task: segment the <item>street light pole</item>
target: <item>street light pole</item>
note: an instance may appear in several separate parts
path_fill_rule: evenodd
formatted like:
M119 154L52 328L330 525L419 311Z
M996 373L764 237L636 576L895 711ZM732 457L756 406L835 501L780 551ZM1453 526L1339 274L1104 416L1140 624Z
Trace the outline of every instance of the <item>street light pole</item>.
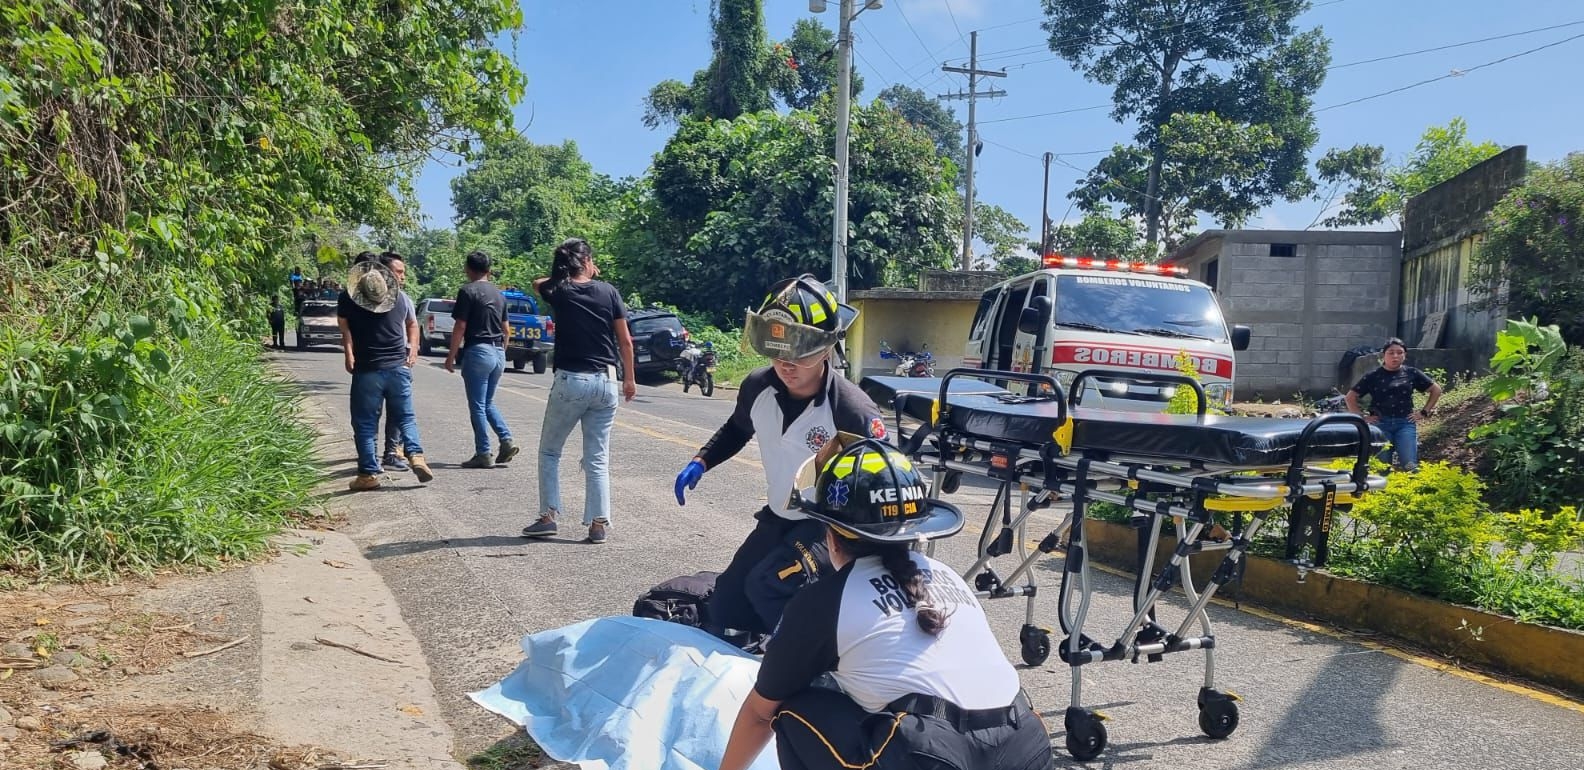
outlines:
M836 170L832 235L832 261L835 293L839 301L845 302L847 297L848 269L847 260L850 114L852 54L851 22L854 15L855 0L841 0L839 8L840 18L837 45L838 79L836 96L836 135L835 156Z
M1053 153L1047 151L1043 155L1044 177L1044 187L1042 197L1042 233L1040 243L1040 255L1042 259L1050 249L1049 233L1050 223L1048 216L1049 175L1051 163L1053 159Z

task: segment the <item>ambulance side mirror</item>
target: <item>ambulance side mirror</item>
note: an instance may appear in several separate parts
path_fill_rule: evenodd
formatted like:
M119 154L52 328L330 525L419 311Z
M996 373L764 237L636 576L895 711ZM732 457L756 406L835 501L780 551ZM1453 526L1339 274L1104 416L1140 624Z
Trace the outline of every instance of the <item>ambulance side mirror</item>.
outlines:
M1242 351L1248 349L1251 342L1251 335L1252 331L1250 327L1242 325L1234 325L1231 330L1231 344L1234 351Z
M1044 328L1049 319L1052 306L1050 298L1046 296L1037 296L1030 300L1030 306L1023 309L1019 317L1018 328L1020 332L1037 336Z

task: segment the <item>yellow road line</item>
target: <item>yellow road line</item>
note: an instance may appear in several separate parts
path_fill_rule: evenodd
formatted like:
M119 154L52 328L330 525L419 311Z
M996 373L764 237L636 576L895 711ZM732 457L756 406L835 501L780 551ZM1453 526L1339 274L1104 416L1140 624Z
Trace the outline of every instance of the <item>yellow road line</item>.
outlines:
M1584 714L1584 703L1547 691L1498 679L1484 674L1460 668L1452 664L1375 641L1360 638L1345 631L1280 615L1245 603L1238 603L1218 596L1211 599L1214 604L1266 620L1360 646L1420 666L1532 699L1550 705ZM1134 573L1102 564L1090 559L1091 569L1120 578L1133 579ZM973 524L965 524L964 531L982 535L983 529ZM1037 549L1039 540L1027 540L1025 545L1032 551Z

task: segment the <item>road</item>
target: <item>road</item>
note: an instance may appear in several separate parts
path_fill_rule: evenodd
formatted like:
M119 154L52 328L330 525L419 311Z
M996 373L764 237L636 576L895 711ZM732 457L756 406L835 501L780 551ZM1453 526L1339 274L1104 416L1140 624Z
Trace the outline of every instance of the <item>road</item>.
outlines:
M428 660L447 720L458 733L458 757L484 749L507 734L504 723L463 697L505 676L520 659L518 640L526 634L595 617L628 614L637 595L664 578L722 566L751 527L750 514L763 504L763 480L754 447L707 474L684 508L673 499L671 480L731 410L734 391L721 390L710 400L669 385L640 385L637 400L620 408L612 439L613 528L607 545L581 543L582 482L576 431L567 447L562 470L564 508L561 537L528 542L516 534L538 514L535 446L551 375L506 372L497 400L524 451L511 465L476 471L457 467L471 452L471 434L459 375L445 373L439 358L424 358L414 370L415 399L423 443L437 479L423 487L405 473L379 491L360 494L347 529L394 593ZM1240 727L1228 741L1211 741L1198 732L1194 699L1204 670L1199 655L1179 654L1154 665L1104 664L1084 668L1085 702L1109 714L1110 748L1089 766L1255 768L1290 766L1360 770L1461 767L1575 770L1584 765L1584 706L1430 667L1340 633L1215 605L1220 685L1243 696ZM329 459L329 472L343 480L356 473L347 412L347 382L339 350L323 349L272 354L309 395L307 406L329 434L347 436ZM1070 672L1053 657L1040 667L1021 667L1023 682L1061 747L1061 714L1069 698ZM1102 573L1090 627L1109 640L1124 620L1131 582ZM1018 662L1017 630L1023 618L1024 600L999 600L986 605L1011 661ZM1053 627L1059 560L1051 559L1039 571L1049 590L1036 600L1036 622ZM964 535L942 543L936 557L961 567L971 564L975 538ZM967 484L952 500L981 523L991 496ZM1058 750L1059 766L1082 767ZM1056 524L1053 515L1033 527L1042 531Z

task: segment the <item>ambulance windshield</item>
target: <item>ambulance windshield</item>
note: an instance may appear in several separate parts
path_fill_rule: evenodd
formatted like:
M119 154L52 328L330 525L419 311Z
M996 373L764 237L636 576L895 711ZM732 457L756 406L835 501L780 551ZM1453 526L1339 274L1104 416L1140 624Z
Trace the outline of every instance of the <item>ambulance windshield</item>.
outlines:
M1112 331L1121 333L1223 342L1228 342L1226 325L1214 296L1207 288L1189 283L1125 275L1062 275L1057 277L1053 323L1060 327Z

